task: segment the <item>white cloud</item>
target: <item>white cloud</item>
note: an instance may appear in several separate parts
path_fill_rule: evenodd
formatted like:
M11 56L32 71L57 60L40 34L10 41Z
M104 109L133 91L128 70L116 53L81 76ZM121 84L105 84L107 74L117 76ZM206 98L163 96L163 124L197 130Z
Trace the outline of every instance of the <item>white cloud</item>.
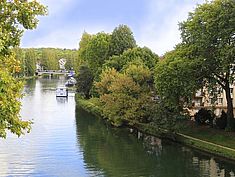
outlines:
M141 33L138 40L140 45L148 47L158 54L161 55L168 51L172 50L176 44L180 42L180 33L178 23L183 21L187 19L188 13L196 7L196 3L201 3L202 0L189 1L177 2L177 0L159 1L153 0L149 2L148 13L145 22L141 28L140 33Z
M54 27L49 28L49 30L47 34L38 38L34 38L34 40L29 42L27 46L27 44L23 44L22 47L30 48L33 47L35 48L46 47L60 48L77 49L78 45L84 31L88 32L90 34L95 34L102 31L109 32L113 31L112 30L108 25L93 25L87 25L79 26L79 24L74 24L71 26L67 26L62 28L56 29L52 28ZM35 33L37 33L36 30Z
M63 15L69 15L71 10L76 4L76 9L79 9L79 2L82 0L38 0L49 8L49 16L40 18L40 22L36 30L26 32L23 38L22 47L48 47L71 48L78 48L78 44L83 32L85 31L92 34L102 31L111 32L117 24L112 24L115 22L100 22L89 24L89 22L85 23L83 17L82 16L78 17L78 22L69 22L63 21ZM180 42L180 33L178 23L186 19L188 15L188 12L192 11L196 6L196 3L201 3L205 0L150 0L145 2L148 4L146 11L146 15L141 23L141 27L138 29L132 29L135 35L137 42L141 46L146 46L148 47L158 54L161 55L168 51L172 50L176 44ZM83 19L80 23L79 19Z

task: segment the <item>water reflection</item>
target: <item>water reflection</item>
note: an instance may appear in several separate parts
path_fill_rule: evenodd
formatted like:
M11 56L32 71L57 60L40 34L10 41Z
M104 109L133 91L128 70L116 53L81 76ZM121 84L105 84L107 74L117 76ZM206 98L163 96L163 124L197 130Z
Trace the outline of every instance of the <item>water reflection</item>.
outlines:
M61 104L59 103L64 104L67 102L68 102L68 98L66 97L56 97L57 103Z
M31 96L35 93L33 91L36 85L36 80L34 79L29 79L28 81L27 79L24 89L24 93L27 95L31 95Z
M10 133L7 139L0 139L0 176L29 176L58 177L62 176L66 177L115 176L130 176L183 177L212 177L217 176L230 177L234 176L234 164L229 162L225 162L182 146L134 131L131 134L128 129L118 129L111 127L95 117L79 109L75 109L74 93L70 91L67 99L61 98L57 99L55 95L55 88L60 85L63 85L66 81L65 77L56 77L40 78L36 80L28 80L25 87L24 92L26 96L22 100L22 109L21 114L24 119L33 119L34 122L31 133L18 138Z
M233 177L234 175L235 168L234 164L218 161L216 159L205 156L198 152L174 143L162 140L153 136L145 135L140 132L131 131L131 135L127 130L111 128L101 120L100 120L78 108L76 109L76 118L78 145L80 149L83 149L84 156L84 160L87 165L87 169L93 173L95 170L99 175L106 176L160 176L169 177L174 176L187 177L212 176Z

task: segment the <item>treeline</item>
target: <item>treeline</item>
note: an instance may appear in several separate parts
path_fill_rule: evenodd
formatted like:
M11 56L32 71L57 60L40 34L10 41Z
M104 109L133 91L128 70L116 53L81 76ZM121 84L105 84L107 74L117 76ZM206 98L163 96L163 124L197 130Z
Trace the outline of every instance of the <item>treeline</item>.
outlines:
M51 48L14 48L13 50L16 56L16 58L20 63L20 70L17 74L17 76L21 77L22 76L32 76L35 74L36 68L36 64L38 64L42 69L47 70L59 70L59 59L63 58L66 59L65 69L69 69L74 68L72 69L77 69L80 64L80 62L78 56L78 50Z
M117 26L111 34L101 32L94 35L84 33L79 44L79 56L83 64L79 68L77 78L77 91L87 99L89 99L102 109L103 116L109 120L113 124L119 126L125 123L133 124L138 122L143 123L150 123L157 122L156 119L159 119L159 115L156 111L159 106L156 98L156 90L154 84L154 69L159 61L159 56L146 47L139 47L137 45L132 32L128 26L124 25Z
M188 19L180 24L182 42L176 46L174 50L165 54L160 61L158 56L146 47L142 48L137 45L133 35L129 27L122 25L115 28L111 34L101 32L94 35L84 33L79 44L79 57L83 65L79 67L77 79L78 80L77 91L96 105L102 109L102 115L116 125L121 125L127 122L130 124L141 123L149 123L157 128L171 130L175 130L175 123L189 115L184 110L192 105L192 100L193 96L197 90L203 87L214 93L209 96L217 98L216 88L220 87L225 90L227 102L227 130L232 130L234 126L233 104L229 86L234 83L235 32L235 0L214 0L201 5L198 5L194 12L190 13Z

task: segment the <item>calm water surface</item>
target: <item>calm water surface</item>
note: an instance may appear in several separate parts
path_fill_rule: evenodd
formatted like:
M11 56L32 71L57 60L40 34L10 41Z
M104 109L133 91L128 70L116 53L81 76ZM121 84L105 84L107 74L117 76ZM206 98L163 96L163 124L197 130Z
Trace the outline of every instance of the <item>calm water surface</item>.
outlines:
M74 93L70 92L68 99L58 98L55 97L55 88L60 85L64 84L66 80L62 77L60 78L41 78L37 80L31 80L27 82L24 91L26 95L22 101L23 106L21 114L24 119L33 119L33 124L31 133L19 138L13 135L9 134L6 140L0 138L0 176L36 176L55 177L59 176L70 177L76 176L80 177L93 176L130 176L136 177L140 176L159 177L213 177L217 176L226 177L234 177L235 167L234 163L222 161L215 158L192 150L192 149L168 142L164 142L159 139L137 133L129 133L129 130L111 128L102 121L76 107L75 108Z

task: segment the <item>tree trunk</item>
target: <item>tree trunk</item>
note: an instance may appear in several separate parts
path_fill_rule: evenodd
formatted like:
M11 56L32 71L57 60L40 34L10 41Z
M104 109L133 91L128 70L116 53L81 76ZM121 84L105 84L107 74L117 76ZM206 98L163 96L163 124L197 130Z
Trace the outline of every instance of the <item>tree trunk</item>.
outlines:
M230 91L229 82L226 82L225 87L226 96L227 102L227 125L226 129L230 131L231 130L232 130L234 126L233 125L234 114L233 113L233 100L232 100Z

